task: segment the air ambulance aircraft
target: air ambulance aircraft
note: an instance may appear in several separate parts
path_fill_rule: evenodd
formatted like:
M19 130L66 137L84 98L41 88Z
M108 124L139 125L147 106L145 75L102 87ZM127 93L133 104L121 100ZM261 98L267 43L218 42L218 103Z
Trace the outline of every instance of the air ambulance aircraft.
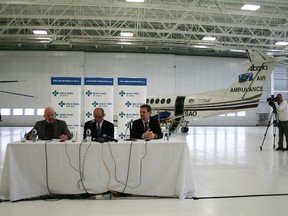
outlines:
M146 103L152 107L153 112L151 116L158 119L162 122L171 122L169 129L170 132L174 132L178 131L184 121L185 122L195 119L212 116L243 110L255 108L258 106L259 100L263 92L264 86L270 77L272 72L277 64L286 58L280 57L273 57L268 55L262 51L253 49L247 51L249 62L244 70L232 84L229 88L215 91L201 93L190 96L179 96L159 97L155 96L147 98ZM188 132L187 124L181 128L181 132Z

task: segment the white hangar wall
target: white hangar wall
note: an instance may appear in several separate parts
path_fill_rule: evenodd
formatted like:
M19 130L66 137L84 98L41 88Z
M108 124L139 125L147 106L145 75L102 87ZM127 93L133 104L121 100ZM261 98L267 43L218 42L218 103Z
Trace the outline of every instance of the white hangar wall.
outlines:
M158 54L137 54L115 53L97 53L75 52L52 52L30 51L0 51L0 72L1 76L0 80L25 80L25 82L6 84L0 84L0 90L11 91L38 96L34 99L0 93L0 108L44 108L50 104L50 76L98 77L112 77L117 85L117 77L146 77L148 82L147 95L188 95L194 93L225 88L229 87L233 80L237 79L238 75L244 67L243 63L244 59L211 57L181 56ZM257 110L246 112L246 116L238 117L211 117L192 122L197 125L256 125L258 120L257 114ZM31 126L38 120L42 120L43 116L4 116L5 120L1 125L16 126L20 126L24 125ZM115 88L115 96L117 93L117 88Z
M0 90L2 90L37 96L37 98L31 98L12 95L8 94L0 93L0 108L33 108L43 108L50 105L51 101L51 94L50 96L51 88L50 84L51 82L51 77L60 76L78 76L82 77L84 72L84 56L83 52L53 52L31 51L0 51L0 72L1 76L0 80L23 80L24 82L4 84L0 84ZM12 115L10 116L3 116L4 120L0 125L17 126L30 126L34 125L35 121L43 119L43 116L32 115L26 116L17 115L17 116Z

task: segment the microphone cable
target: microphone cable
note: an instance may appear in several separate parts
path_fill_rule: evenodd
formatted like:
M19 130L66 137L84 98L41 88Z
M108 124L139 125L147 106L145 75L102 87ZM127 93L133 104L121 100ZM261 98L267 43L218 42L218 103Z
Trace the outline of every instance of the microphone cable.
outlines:
M44 145L45 147L45 166L46 182L46 186L48 191L50 195L57 195L53 193L50 188L49 183L49 179L48 164L48 157L47 144L51 142L53 140L48 140L50 141L46 141Z
M132 152L132 148L133 140L130 144L129 152L128 165L126 179L125 183L121 181L117 178L117 164L115 158L114 158L112 150L109 141L108 144L111 156L115 166L114 171L115 180L119 183L125 186L122 192L123 194L127 187L131 189L135 189L139 187L141 185L142 181L142 165L143 161L147 154L147 140L145 143L145 152L143 156L140 161L140 165L139 184L133 187L129 185L128 184L130 169L131 156Z
M107 187L108 191L113 192L111 193L115 193L116 192L110 189L111 174L109 169L108 166L105 161L103 152L104 150L104 145L106 144L102 143L101 144L100 157L108 174L108 180ZM108 143L109 145L109 140Z
M86 193L89 194L89 193L86 188L84 184L85 177L84 172L85 163L86 159L86 156L90 147L92 143L93 142L90 142L85 152L82 165L81 164L81 150L83 142L84 141L82 141L79 146L79 170L80 178L77 184L77 187L80 188L80 182L82 186Z
M72 165L70 156L69 156L67 148L67 142L65 142L65 152L67 156L68 160L68 162L71 168L73 169L78 173L80 173L80 171L78 170Z

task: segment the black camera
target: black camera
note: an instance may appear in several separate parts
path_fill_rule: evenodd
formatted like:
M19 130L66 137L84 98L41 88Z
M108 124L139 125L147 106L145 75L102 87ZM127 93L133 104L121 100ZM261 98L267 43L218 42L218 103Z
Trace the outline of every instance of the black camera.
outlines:
M267 102L270 102L268 103L273 102L277 102L277 96L275 99L274 95L271 95L271 97L267 98Z

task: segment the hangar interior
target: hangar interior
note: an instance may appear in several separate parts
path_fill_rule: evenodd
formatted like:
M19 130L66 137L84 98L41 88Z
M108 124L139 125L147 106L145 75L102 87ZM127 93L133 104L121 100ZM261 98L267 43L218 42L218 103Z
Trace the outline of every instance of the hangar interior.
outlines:
M1 126L32 126L35 121L42 119L43 112L37 113L37 109L42 109L49 105L51 100L51 77L101 77L114 78L115 83L118 77L134 77L147 78L147 96L188 96L196 93L228 88L234 80L237 80L245 65L244 62L248 59L240 58L214 57L200 56L187 56L167 54L96 53L86 52L49 51L1 51L1 80L23 80L23 82L13 83L1 83L1 90L6 91L22 93L35 96L37 98L31 98L3 93L0 94L2 115L5 120ZM279 90L287 98L287 68L281 65L277 66L271 79L265 89L260 104L256 110L247 110L239 116L236 113L223 116L219 116L200 119L189 123L192 125L230 125L255 126L258 124L265 123L271 110L266 100L272 94L276 94ZM114 116L117 116L117 102L114 101ZM115 99L117 95L117 85L114 88ZM30 110L32 113L25 114L25 110ZM274 88L270 88L272 79ZM83 125L84 113L81 124ZM20 111L19 115L15 110ZM8 114L4 113L8 110Z
M1 113L6 118L2 125L15 126L31 125L43 114L37 115L37 110L49 105L49 80L51 76L102 76L111 77L115 79L120 76L147 77L148 81L147 97L156 94L163 95L189 95L195 93L217 89L227 88L244 66L242 62L248 58L244 50L251 48L262 49L273 55L287 55L287 12L288 4L286 0L268 1L258 1L259 6L258 10L241 10L246 1L216 0L217 1L206 0L201 1L195 0L147 0L143 2L128 2L124 0L110 0L106 1L92 0L52 0L48 1L36 0L26 0L24 1L1 1L0 21L1 81L10 80L20 80L25 82L16 83L0 84ZM287 100L287 67L277 66L271 83L266 87L258 110L241 113L238 117L237 113L223 117L213 117L193 122L193 125L256 125L265 122L270 111L264 100L271 95L280 91ZM34 99L26 99L5 93L5 91L12 91L38 96ZM115 115L117 112L117 104L115 104Z
M3 120L0 124L0 180L2 175L7 144L18 140L21 131L30 129L36 121L43 119L43 108L50 104L50 76L71 76L84 77L95 76L116 78L121 76L134 77L145 77L148 81L147 96L160 95L189 95L195 93L226 88L236 79L244 66L243 62L247 60L246 49L253 48L261 49L272 55L287 56L288 52L287 38L288 28L288 0L256 0L260 7L257 11L241 10L242 5L253 1L215 0L146 0L141 3L122 0L28 0L19 1L1 0L0 5L0 81L15 80L22 81L17 83L0 83L0 107ZM76 215L155 215L176 216L198 215L212 216L235 215L256 216L285 215L288 197L287 172L288 159L287 152L274 151L273 146L278 140L275 126L266 128L267 120L271 110L266 101L271 94L283 93L284 100L288 100L288 70L286 66L278 65L264 90L258 109L201 119L190 123L191 128L187 134L175 133L171 137L187 142L196 182L196 196L199 200L151 197L126 197L110 200L43 200L16 202L0 201L0 211L5 216L26 215ZM7 94L7 91L33 95L37 98L30 98ZM265 142L262 151L258 150L264 138ZM33 30L45 30L39 35ZM114 112L118 112L116 103Z

